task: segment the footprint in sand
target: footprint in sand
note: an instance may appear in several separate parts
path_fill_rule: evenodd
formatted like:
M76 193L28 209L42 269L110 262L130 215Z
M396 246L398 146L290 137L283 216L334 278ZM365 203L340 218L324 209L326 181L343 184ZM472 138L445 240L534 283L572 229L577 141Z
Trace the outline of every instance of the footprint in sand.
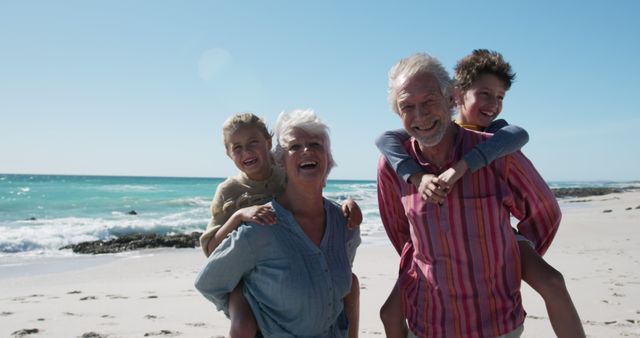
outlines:
M612 209L607 209L602 211L604 213L611 213L612 211Z
M15 330L12 334L13 337L22 337L33 334L39 333L39 329L35 328L31 329L23 329L16 331Z
M155 315L146 314L144 318L147 319L158 319L159 317Z
M181 334L180 332L176 331L175 332L170 330L162 330L154 332L149 332L144 334L145 337L152 336L176 336Z
M184 325L195 327L203 327L207 326L207 324L202 322L198 322L194 323L187 323Z
M111 319L116 317L115 316L107 314L103 315L102 314L101 318L107 318Z
M8 316L13 314L13 312L9 312L5 311L1 313L0 312L0 317Z
M151 295L144 298L151 299L155 299L159 297L155 295Z
M107 298L112 299L128 299L128 297L120 295L106 295Z
M105 335L91 331L91 332L84 333L78 338L105 338L108 336L106 335Z
M80 298L80 301L91 300L95 300L98 298L94 296L87 296L85 297Z
M544 320L549 319L544 317L532 315L527 315L527 318L529 318L537 320Z
M78 290L75 290L67 292L67 294L78 294L82 293L82 292Z
M71 316L77 316L79 317L83 315L73 313L71 312L63 312L64 315Z
M29 298L37 298L44 297L44 295L40 294L34 294L24 297L17 297L10 299L13 301L18 301L22 303L39 303L39 301L26 301L28 297Z

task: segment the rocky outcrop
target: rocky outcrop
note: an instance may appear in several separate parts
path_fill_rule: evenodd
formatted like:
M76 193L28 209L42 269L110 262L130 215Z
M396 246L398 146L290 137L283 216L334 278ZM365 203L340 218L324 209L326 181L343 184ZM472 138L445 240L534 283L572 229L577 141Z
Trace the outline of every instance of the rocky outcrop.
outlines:
M609 187L578 187L574 188L551 188L557 198L574 197L599 196L614 193L619 193L630 190L635 189L636 188L630 187L615 188Z
M68 245L59 249L71 249L74 253L89 254L95 254L116 253L125 251L163 247L186 248L193 248L199 245L200 232L194 232L190 234L163 235L153 234L134 234L126 235L113 239L105 241L100 240L96 241L91 241Z

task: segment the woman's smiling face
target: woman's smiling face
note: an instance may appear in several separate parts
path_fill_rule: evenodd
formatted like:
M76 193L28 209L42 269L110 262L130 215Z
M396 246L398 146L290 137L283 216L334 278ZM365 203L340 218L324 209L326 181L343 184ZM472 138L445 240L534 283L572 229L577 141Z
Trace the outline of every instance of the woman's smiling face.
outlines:
M299 128L293 128L289 134L283 159L284 167L289 183L294 183L303 180L307 181L310 180L323 183L328 173L328 150L322 137L305 131Z

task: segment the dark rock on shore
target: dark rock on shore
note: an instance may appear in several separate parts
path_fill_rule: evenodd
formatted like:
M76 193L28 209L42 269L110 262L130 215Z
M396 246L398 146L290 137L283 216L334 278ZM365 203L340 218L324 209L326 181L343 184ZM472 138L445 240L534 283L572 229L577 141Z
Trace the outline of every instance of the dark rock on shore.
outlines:
M138 213L134 210L130 210L130 211L126 213L129 215L138 215Z
M163 247L186 248L193 248L199 245L200 232L194 232L190 234L184 234L168 235L164 236L156 234L134 234L122 236L111 240L105 241L100 240L96 241L82 242L77 244L73 244L65 246L59 249L71 249L74 253L91 254L95 254L116 253L125 251Z
M574 197L599 196L614 193L618 193L634 189L631 187L614 188L610 187L577 187L575 188L551 188L557 198Z

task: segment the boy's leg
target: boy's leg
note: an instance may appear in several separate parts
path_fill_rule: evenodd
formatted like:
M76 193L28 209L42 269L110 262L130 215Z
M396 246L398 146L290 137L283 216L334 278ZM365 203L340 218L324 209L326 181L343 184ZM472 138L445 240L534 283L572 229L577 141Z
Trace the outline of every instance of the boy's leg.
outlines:
M518 241L520 250L522 273L522 279L541 295L545 303L552 327L558 338L572 337L585 337L584 330L577 311L573 303L567 288L562 274L550 265L528 244L522 241Z
M256 321L251 309L243 294L243 284L241 281L231 293L229 299L229 312L231 323L230 331L229 334L231 338L252 338L256 337L257 330L258 330Z
M385 329L386 337L393 338L407 338L409 333L403 313L402 304L397 282L380 310L380 316Z
M352 273L352 283L351 290L348 295L344 297L343 302L344 302L345 312L349 323L348 338L357 338L359 333L359 308L360 290L359 281L356 275Z

